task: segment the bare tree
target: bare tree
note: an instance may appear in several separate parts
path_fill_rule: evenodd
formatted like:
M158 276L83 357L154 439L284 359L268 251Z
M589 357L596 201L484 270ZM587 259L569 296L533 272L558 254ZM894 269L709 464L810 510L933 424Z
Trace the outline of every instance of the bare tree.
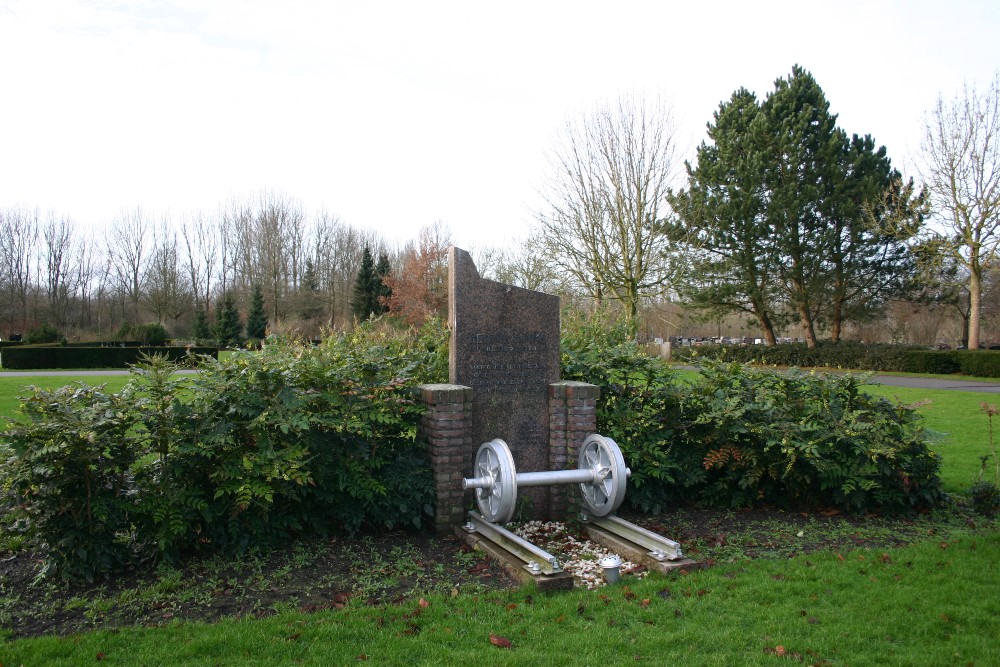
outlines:
M980 345L980 329L984 269L996 260L1000 238L1000 72L996 72L986 92L979 91L974 84L965 84L961 92L950 102L939 96L936 106L925 116L921 152L924 178L931 196L932 206L943 229L942 246L967 272L970 303L968 347L976 350Z
M249 201L233 203L226 213L228 230L234 243L231 258L239 288L244 296L248 296L252 285L261 285L272 311L270 317L273 323L283 318L287 295L296 290L303 260L304 236L304 214L300 205L286 196L271 192L262 192Z
M44 269L46 295L49 315L58 328L65 327L68 322L70 305L75 291L72 279L73 235L73 224L67 217L59 217L54 212L49 214L42 230L43 250L41 260L40 274Z
M553 293L561 291L559 281L541 252L536 251L535 244L529 240L512 245L500 246L489 246L472 250L476 265L483 277L527 289Z
M151 217L140 206L131 210L121 212L112 223L107 239L108 259L119 294L123 299L123 317L137 324L139 317L139 306L142 295L144 274L150 249L153 245L153 231ZM128 309L124 303L126 298L128 302Z
M184 267L187 271L190 288L194 301L195 308L206 312L210 310L213 279L217 266L220 245L218 227L200 211L181 224L181 230L186 256Z
M172 233L163 234L151 253L150 258L144 277L144 304L154 315L158 323L162 324L167 317L171 318L175 325L181 316L191 308L191 293L181 276L182 270L180 263L176 235Z
M635 318L641 299L662 293L677 278L678 256L661 230L661 221L666 217L668 188L676 169L674 126L669 109L662 102L623 97L615 104L602 105L576 122L568 122L562 136L550 153L550 173L543 187L547 208L536 215L543 251L557 270L567 273L589 294L599 300L609 297L621 301L630 317Z
M29 318L29 295L33 286L34 276L32 262L38 237L39 219L38 211L19 208L0 210L0 320L5 320L9 326L18 327L23 330L27 326Z

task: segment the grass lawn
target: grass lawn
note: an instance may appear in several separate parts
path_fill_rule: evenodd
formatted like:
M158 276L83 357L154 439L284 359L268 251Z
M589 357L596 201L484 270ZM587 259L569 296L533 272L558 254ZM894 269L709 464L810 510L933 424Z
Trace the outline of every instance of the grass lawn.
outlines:
M0 646L0 657L6 665L75 665L97 661L109 665L287 665L373 664L384 665L588 665L633 663L713 665L840 664L889 665L1000 665L1000 599L996 582L1000 537L995 533L944 542L932 540L905 548L878 552L818 553L786 560L748 561L670 577L652 577L629 586L551 594L524 589L480 596L432 596L389 606L350 605L341 610L305 614L290 611L262 620L229 620L214 624L178 623L166 626L17 641Z
M54 389L75 382L81 382L91 385L106 385L109 392L118 392L131 377L126 375L50 376L36 376L32 377L18 376L12 376L0 374L0 417L16 417L19 404L19 397L27 395L32 386L47 389Z
M371 606L354 599L341 610L302 613L291 606L268 618L227 620L211 625L180 621L160 627L91 632L63 638L47 637L0 643L1 665L74 665L97 662L110 665L376 664L381 665L587 665L631 663L713 665L1000 665L1000 531L978 519L945 534L921 521L904 523L924 537L905 547L820 551L794 557L736 558L704 570L650 578L602 590L547 594L528 589L501 592L437 594L396 604ZM935 447L943 456L942 476L946 490L963 493L974 479L989 440L988 422L979 405L990 396L971 392L875 387L871 390L907 403L929 400L921 409L929 429L942 434ZM57 378L0 378L0 414L13 415L16 395L28 384L53 387L66 382ZM126 376L85 379L117 390ZM795 533L775 534L774 541L793 545L781 553L794 553Z
M966 492L976 479L981 467L980 457L990 453L990 427L989 420L982 407L983 403L1000 405L1000 396L982 393L945 390L933 390L887 386L876 386L869 390L903 404L917 404L927 401L918 411L924 418L926 427L934 437L933 448L943 456L941 476L944 489L949 492ZM995 442L1000 440L1000 416L995 416L993 420Z

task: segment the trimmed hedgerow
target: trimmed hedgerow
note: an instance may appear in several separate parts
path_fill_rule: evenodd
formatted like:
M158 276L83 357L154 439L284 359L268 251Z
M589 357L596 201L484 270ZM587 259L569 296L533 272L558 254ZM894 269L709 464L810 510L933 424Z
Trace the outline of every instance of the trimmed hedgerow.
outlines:
M756 345L720 345L714 344L673 348L672 358L677 361L697 362L711 360L729 363L757 364L774 366L840 368L866 371L909 372L909 358L912 351L926 349L916 346L844 342L836 343L821 343L812 348L802 343L791 343L772 346Z
M61 347L24 345L19 347L5 348L0 352L0 364L7 369L31 369L125 368L138 363L144 356L161 355L177 362L185 361L192 357L208 355L214 357L218 355L218 348L212 347Z

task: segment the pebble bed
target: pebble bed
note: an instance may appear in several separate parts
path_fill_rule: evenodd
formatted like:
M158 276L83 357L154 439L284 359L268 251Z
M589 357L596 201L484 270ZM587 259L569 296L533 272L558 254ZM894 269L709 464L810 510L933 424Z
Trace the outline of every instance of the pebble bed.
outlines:
M563 522L553 522L530 521L525 523L508 527L512 532L546 550L558 559L563 569L573 575L575 584L592 590L607 585L600 564L600 560L611 555L619 555L587 539L574 536ZM620 573L622 577L644 578L648 572L641 564L637 564L622 558Z

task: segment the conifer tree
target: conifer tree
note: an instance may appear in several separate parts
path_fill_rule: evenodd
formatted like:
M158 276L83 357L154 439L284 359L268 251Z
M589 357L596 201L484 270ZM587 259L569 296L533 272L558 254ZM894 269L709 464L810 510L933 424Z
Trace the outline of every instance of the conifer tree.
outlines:
M209 325L206 313L200 306L195 312L194 321L192 327L192 337L197 340L203 340L212 338L212 331Z
M232 294L227 292L217 301L216 312L216 319L213 331L221 347L237 347L241 345L243 328Z
M362 260L355 282L353 296L351 302L352 312L357 321L364 321L380 314L377 290L381 281L377 275L374 261L369 246L364 246Z
M260 285L254 285L252 292L250 307L247 317L246 329L247 337L251 339L261 340L266 337L268 322L264 307L264 297Z

